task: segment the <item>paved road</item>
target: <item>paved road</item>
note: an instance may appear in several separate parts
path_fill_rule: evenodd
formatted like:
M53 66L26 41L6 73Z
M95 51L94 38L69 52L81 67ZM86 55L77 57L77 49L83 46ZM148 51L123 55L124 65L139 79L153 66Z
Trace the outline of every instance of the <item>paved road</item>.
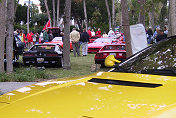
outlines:
M28 85L34 84L37 82L0 82L0 90L2 93L6 93L17 89Z

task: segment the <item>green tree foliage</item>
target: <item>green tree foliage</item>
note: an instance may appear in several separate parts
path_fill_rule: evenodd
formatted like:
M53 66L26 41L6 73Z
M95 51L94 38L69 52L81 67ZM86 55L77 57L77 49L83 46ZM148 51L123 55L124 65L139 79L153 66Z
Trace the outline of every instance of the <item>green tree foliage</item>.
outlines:
M27 21L27 6L26 5L22 6L23 5L18 4L15 16L15 21L16 23L20 23L22 20L25 24Z
M102 30L106 30L108 27L108 21L107 17L108 17L106 6L104 0L86 0L87 14L89 26L98 28L99 26ZM82 20L84 20L83 4L82 0L72 0L71 8L72 6L71 16L72 20L74 18L77 22L80 27L81 27L82 23ZM64 0L60 0L60 16L62 17L64 13ZM44 5L44 0L40 0L40 3L42 12L46 13L45 4ZM48 1L48 6L52 17L52 2L49 2L49 0ZM112 2L113 1L109 0L109 6L111 10L112 8ZM57 3L57 0L56 1Z

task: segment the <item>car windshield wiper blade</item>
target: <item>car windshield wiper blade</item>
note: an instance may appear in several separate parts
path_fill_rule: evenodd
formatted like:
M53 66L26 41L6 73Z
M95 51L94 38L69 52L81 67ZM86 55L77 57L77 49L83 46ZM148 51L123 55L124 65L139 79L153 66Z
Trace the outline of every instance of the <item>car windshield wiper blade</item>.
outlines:
M159 75L172 76L176 76L176 69L151 69L149 70L142 70L141 73L144 74L150 74Z

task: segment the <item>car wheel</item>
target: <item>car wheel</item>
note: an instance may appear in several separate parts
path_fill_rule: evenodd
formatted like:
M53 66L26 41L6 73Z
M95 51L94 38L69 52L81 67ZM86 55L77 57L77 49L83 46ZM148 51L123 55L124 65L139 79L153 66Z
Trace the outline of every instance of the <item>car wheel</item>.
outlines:
M59 67L63 67L63 58L61 58L59 64L58 65Z

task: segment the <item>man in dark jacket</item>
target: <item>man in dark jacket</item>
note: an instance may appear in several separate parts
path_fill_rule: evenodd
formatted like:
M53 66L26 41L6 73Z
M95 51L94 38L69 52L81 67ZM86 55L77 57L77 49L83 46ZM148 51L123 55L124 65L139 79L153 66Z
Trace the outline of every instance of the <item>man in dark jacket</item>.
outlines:
M82 43L82 54L83 56L87 56L88 49L89 35L86 31L86 29L83 29L83 32L81 33L80 40Z
M167 38L167 34L165 34L163 30L159 30L158 32L158 36L156 38L156 42L158 42L162 40Z

